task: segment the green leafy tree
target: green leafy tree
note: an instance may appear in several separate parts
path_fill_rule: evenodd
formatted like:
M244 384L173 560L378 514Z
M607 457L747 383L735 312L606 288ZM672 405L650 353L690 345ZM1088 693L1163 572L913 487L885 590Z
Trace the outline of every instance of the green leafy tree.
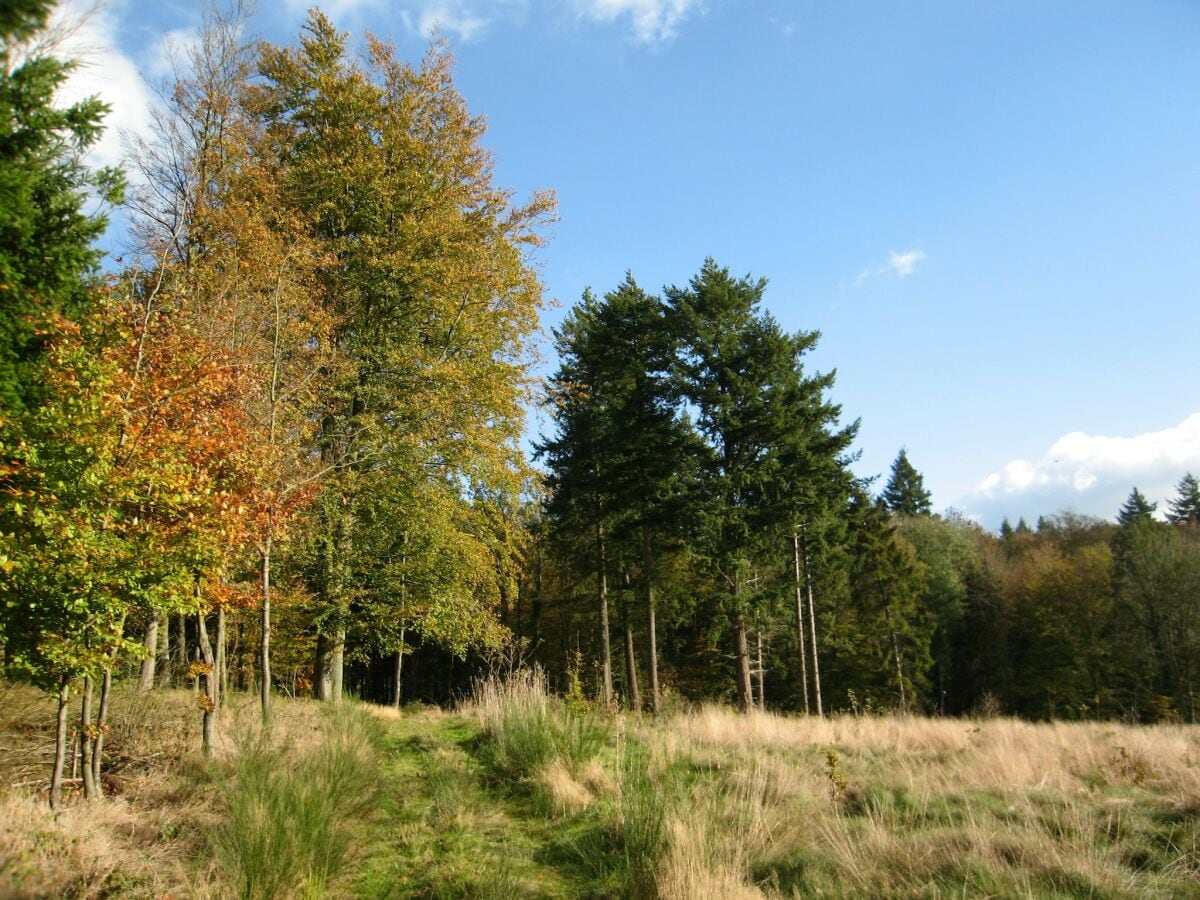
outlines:
M329 474L310 526L323 546L306 576L316 600L312 612L318 630L317 693L335 700L340 696L346 633L359 598L354 572L363 560L362 517L379 485L393 480L394 470L460 485L463 504L476 484L489 489L518 486L525 473L518 447L528 359L526 344L537 324L542 287L527 254L541 243L538 229L553 213L553 198L541 193L522 206L493 184L490 158L481 145L485 123L470 114L452 82L453 61L443 46L434 46L418 68L396 61L391 47L371 38L365 63L352 63L343 36L322 13L313 11L297 48L263 47L260 68L263 79L256 105L268 145L276 150L281 176L280 206L302 218L323 256L316 276L319 301L335 323L329 341L339 360L338 375L328 381L316 417L321 430L315 449Z
M924 487L923 477L910 462L905 448L901 448L891 467L890 477L882 494L882 499L887 508L896 513L911 516L931 514L931 500L929 491Z

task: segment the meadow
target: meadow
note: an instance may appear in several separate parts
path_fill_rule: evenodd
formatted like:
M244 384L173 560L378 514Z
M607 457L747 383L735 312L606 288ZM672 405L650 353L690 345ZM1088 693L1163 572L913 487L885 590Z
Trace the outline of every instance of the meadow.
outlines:
M19 685L0 689L0 895L7 897L808 897L1199 897L1200 729L1193 727L881 716L802 718L701 706L653 718L603 713L584 702L551 696L531 672L503 682L485 682L456 710L412 706L398 712L351 702L335 707L298 699L279 702L275 726L264 732L251 698L237 699L224 714L221 741L211 762L199 755L195 705L188 692L119 693L109 739L114 764L104 800L71 797L56 816L40 796L53 714L50 703Z

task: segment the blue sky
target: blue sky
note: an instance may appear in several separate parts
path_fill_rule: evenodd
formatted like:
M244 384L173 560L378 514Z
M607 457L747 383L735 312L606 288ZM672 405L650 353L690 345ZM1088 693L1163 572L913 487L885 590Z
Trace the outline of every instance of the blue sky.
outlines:
M953 505L995 528L1002 515L1032 518L1064 507L1111 518L1133 484L1162 502L1186 469L1200 474L1200 393L1194 368L1200 324L1200 5L1190 0L977 0L763 0L339 0L324 7L345 31L371 29L415 60L436 22L455 47L458 86L475 112L486 115L498 182L523 194L544 186L558 192L561 218L541 259L548 293L569 306L587 285L604 292L630 270L647 289L687 282L707 255L736 271L770 278L766 304L785 327L822 330L812 366L839 371L834 395L849 419L861 417L859 474L884 473L901 445L925 476L938 509ZM94 15L79 40L93 51L76 89L101 91L113 101L115 129L141 130L150 96L141 78L162 75L165 35L185 46L199 23L198 3L114 1ZM304 19L305 3L263 4L251 28L266 40L292 41ZM117 158L115 136L98 157Z

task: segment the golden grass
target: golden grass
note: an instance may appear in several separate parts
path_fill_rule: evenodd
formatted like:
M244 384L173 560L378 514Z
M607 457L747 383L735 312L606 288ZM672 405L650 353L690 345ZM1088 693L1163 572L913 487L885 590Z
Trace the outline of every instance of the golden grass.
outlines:
M200 711L191 692L185 689L137 693L132 685L119 684L114 692L105 749L105 798L85 802L77 781L67 781L64 808L55 815L45 801L52 755L55 703L40 692L23 685L0 683L0 898L121 896L126 897L207 897L219 894L218 874L210 862L206 835L222 814L214 792L208 789L200 754ZM312 701L277 701L273 726L277 739L301 751L320 742L320 707ZM234 734L255 734L262 726L255 697L234 695L220 714L215 752L219 759L235 750ZM76 726L78 703L71 705L71 728Z
M699 774L673 821L670 845L658 883L661 896L805 895L818 892L877 896L1004 895L1036 897L1046 894L1130 896L1200 894L1200 728L1181 726L1134 727L1107 723L1030 723L1009 719L967 720L893 716L818 720L704 707L693 713L636 725L635 734L652 747L652 757Z

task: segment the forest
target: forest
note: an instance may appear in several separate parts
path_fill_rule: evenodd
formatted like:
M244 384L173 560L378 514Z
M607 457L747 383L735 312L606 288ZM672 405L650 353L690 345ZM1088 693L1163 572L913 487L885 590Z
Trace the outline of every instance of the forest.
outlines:
M811 369L818 331L785 332L770 312L768 282L707 259L656 294L630 275L603 293L586 292L554 331L556 369L540 379L535 358L545 298L538 265L557 208L551 191L522 198L495 184L482 122L454 87L451 51L436 41L416 64L369 35L364 58L319 10L290 47L248 42L239 10L208 10L203 33L156 112L156 138L132 148L126 172L85 165L106 113L97 100L56 107L53 97L72 64L40 49L48 2L16 0L0 18L4 55L0 91L0 679L50 696L56 712L45 799L58 809L75 771L85 797L103 795L112 697L184 689L205 754L214 753L230 699L251 696L266 723L282 700L355 698L399 710L415 702L453 706L489 677L540 670L553 692L580 709L668 715L709 703L807 716L1014 716L1029 720L1119 720L1127 725L1196 723L1200 647L1200 483L1181 471L1176 496L1160 511L1134 487L1113 522L1061 511L989 532L952 510L935 515L921 474L903 448L880 480L853 474L858 422L832 400L836 373ZM96 205L123 208L134 250L105 260L98 244L109 224ZM526 410L538 403L551 427L524 447Z
M374 38L361 65L328 18L315 12L293 48L245 44L235 15L214 13L157 121L158 140L136 147L134 189L119 171L88 171L80 156L102 127L103 109L92 100L58 111L50 101L69 64L48 56L20 57L41 23L45 4L29 3L7 26L6 102L13 113L5 159L2 529L0 635L6 678L28 680L67 703L79 691L97 774L111 680L200 685L207 733L223 692L257 690L265 717L275 692L336 700L345 692L382 703L462 697L478 673L536 661L560 689L637 710L711 699L809 713L870 709L960 715L984 707L1028 717L1195 722L1200 487L1185 473L1163 521L1135 487L1113 524L1064 511L991 534L951 511L935 516L921 475L901 449L882 487L851 474L856 427L830 399L835 376L805 367L818 332L785 333L765 307L766 279L736 276L710 259L684 285L649 294L630 275L608 293L584 295L554 334L559 366L543 387L530 374L543 296L535 258L556 208L549 192L521 202L493 183L481 123L454 89L448 48L435 44L415 68ZM103 269L96 242L107 222L84 210L88 194L127 206L139 251ZM526 402L545 403L553 426L525 460L520 441Z

